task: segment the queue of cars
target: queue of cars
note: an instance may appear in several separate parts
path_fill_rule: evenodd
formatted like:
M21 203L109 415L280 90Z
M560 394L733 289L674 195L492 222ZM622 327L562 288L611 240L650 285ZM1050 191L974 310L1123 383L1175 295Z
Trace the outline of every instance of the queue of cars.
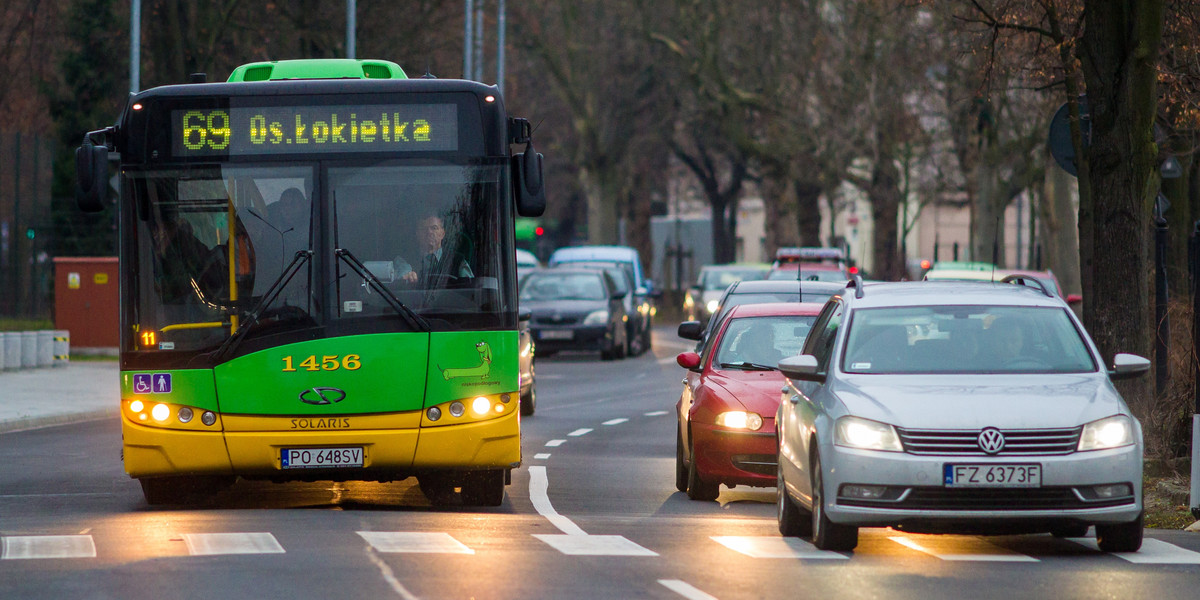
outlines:
M835 287L797 350L794 329L784 358L741 358L738 352L752 347L754 338L778 340L779 331L749 334L754 319L800 319L809 308L791 295L787 304L743 303L718 309L707 326L696 320L679 325L679 336L699 342L695 351L680 353L676 362L687 371L677 407L676 488L697 500L716 499L720 485L776 485L778 530L785 536L808 535L819 549L847 551L857 546L858 528L886 526L909 532L1048 533L1063 537L1082 537L1094 525L1098 546L1104 551L1135 552L1142 543L1142 436L1140 426L1113 386L1112 380L1143 375L1150 367L1146 358L1118 353L1109 367L1060 292L1038 278L1026 276L998 280L863 284L858 277ZM721 302L732 305L746 286L786 283L766 280L731 285ZM806 294L819 283L800 280Z

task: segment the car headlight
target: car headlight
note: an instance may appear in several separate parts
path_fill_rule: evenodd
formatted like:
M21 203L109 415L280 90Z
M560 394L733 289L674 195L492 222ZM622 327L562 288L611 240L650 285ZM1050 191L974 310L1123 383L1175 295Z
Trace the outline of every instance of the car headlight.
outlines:
M719 300L710 300L705 306L707 312L711 314L716 312L719 307Z
M599 325L603 325L607 323L609 319L609 312L606 310L599 310L591 312L584 320L582 324L588 326Z
M1084 425L1078 446L1078 451L1084 451L1114 448L1133 444L1133 427L1129 418L1123 415L1116 415L1111 417L1098 420Z
M898 435L892 425L851 416L846 416L837 420L835 427L834 441L836 445L863 449L902 452L903 448Z
M716 425L734 429L743 429L755 431L761 428L763 424L763 420L761 416L753 412L739 411L730 411L721 413L716 417Z

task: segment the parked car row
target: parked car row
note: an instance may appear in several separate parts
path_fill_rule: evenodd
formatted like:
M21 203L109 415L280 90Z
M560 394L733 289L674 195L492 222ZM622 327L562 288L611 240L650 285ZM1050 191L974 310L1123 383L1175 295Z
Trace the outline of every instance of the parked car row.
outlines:
M696 350L679 354L677 361L687 372L677 406L676 487L698 501L718 498L720 485L776 486L778 530L785 536L810 536L817 548L846 551L856 547L859 527L890 527L917 533L968 532L988 534L1046 532L1065 537L1080 537L1094 525L1098 546L1105 551L1136 551L1142 542L1142 435L1140 426L1111 382L1147 373L1149 360L1117 353L1108 366L1061 293L1037 278L1017 277L999 281L864 283L856 278L826 293L819 282L745 281L729 286L710 322L688 321L679 326L679 336L698 342ZM750 287L786 284L803 288L784 297L748 294Z

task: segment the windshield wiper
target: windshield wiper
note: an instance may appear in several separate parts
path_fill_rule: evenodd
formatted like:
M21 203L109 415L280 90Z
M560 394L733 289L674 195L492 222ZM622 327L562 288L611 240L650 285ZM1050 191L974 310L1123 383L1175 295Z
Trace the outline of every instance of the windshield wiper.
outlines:
M260 300L241 323L238 328L213 354L214 359L219 361L237 346L265 311L275 300L299 270L302 265L310 260L313 254L312 250L301 250L296 252L292 261L282 273L274 281Z
M431 330L427 321L404 304L389 290L348 250L343 248L337 248L334 255L343 260L383 297L388 303L414 327L421 331L427 332Z
M758 363L741 361L736 362L723 362L718 366L725 368L753 371L771 371L776 370L778 368Z

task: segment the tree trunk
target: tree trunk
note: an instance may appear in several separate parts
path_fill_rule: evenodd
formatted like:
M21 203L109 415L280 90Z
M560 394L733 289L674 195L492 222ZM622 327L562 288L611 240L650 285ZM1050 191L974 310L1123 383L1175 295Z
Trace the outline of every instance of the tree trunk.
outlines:
M1080 294L1079 262L1075 207L1071 175L1055 165L1048 165L1042 193L1042 200L1039 206L1039 235L1043 261L1042 269L1052 270L1066 294ZM1054 162L1047 154L1047 161Z
M1162 180L1161 192L1169 201L1172 207L1164 214L1168 222L1168 249L1167 254L1168 266L1167 273L1170 296L1176 298L1187 298L1191 294L1188 269L1188 241L1193 229L1193 214L1188 196L1192 170L1193 156L1190 150L1197 141L1194 132L1187 135L1174 136L1170 142L1171 154L1175 156L1180 165L1182 174L1179 178Z
M985 159L976 166L975 175L977 192L974 198L975 210L973 216L970 260L993 263L1002 269L1005 265L1005 203L1002 196L1003 192L995 165Z
M587 209L587 239L589 244L616 244L619 240L618 222L619 222L616 204L613 200L613 185L608 181L609 175L587 167L580 167L579 174L581 188L586 197Z
M873 170L871 183L868 190L868 194L872 207L872 215L874 223L874 248L873 261L874 265L873 278L888 281L900 280L904 274L905 268L898 246L898 209L900 200L899 173L894 163L887 157L876 162Z
M764 222L765 250L767 258L773 257L779 247L793 246L797 244L796 222L794 197L790 194L791 182L787 174L774 169L764 173L759 187L764 206Z
M820 182L812 179L798 178L795 183L799 237L799 246L823 246L820 235L821 215L819 207L819 201L823 188Z
M1093 282L1094 316L1084 319L1107 364L1116 352L1130 352L1150 358L1153 334L1150 306L1150 265L1147 238L1151 234L1150 212L1157 185L1155 173L1157 150L1151 130L1156 111L1156 64L1163 23L1163 0L1147 0L1137 3L1119 3L1108 0L1085 0L1086 21L1080 51L1091 111L1091 143L1087 151L1092 189L1105 191L1094 198L1095 229ZM1154 388L1154 380L1145 376L1118 386L1137 414L1144 415Z

